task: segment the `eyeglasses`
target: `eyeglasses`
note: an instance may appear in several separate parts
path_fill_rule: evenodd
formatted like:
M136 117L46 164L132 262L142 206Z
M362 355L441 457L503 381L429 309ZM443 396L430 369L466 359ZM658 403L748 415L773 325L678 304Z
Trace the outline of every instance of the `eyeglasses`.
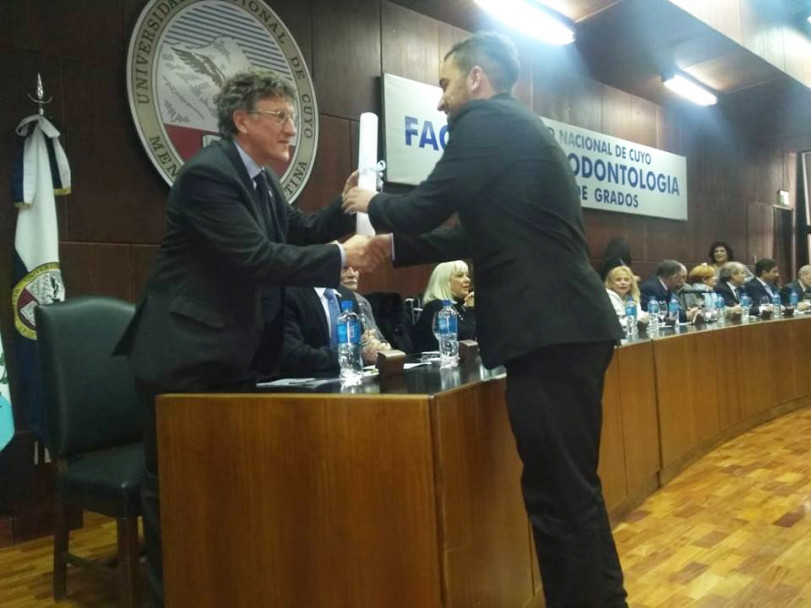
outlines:
M290 121L293 126L297 126L297 115L293 112L285 110L251 110L247 112L250 114L266 115L272 117L277 124L284 124Z

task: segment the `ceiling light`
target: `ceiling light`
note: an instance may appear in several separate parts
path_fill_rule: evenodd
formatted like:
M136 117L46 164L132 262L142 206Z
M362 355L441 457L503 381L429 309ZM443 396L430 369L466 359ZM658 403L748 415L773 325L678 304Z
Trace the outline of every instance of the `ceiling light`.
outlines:
M692 102L699 105L705 106L714 105L717 101L717 97L710 91L684 76L677 74L668 79L663 79L663 84L671 90Z
M571 21L535 0L476 0L477 3L500 20L530 36L550 44L559 46L569 44L575 41L574 25Z

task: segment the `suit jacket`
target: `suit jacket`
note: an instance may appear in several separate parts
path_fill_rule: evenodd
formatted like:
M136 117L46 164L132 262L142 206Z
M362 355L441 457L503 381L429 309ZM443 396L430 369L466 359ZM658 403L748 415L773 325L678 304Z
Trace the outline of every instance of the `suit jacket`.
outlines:
M727 283L723 282L719 282L714 289L715 292L721 294L724 300L726 306L733 307L739 305L739 297L732 291ZM742 292L744 288L740 287L738 292Z
M321 300L313 288L291 288L286 290L284 322L284 337L282 350L281 371L285 376L309 376L315 373L339 372L337 349L332 346L330 340L329 326ZM353 310L359 314L359 308L353 292L343 287L338 287L339 300L349 300L353 302Z
M753 309L761 303L763 297L767 297L771 302L771 296L766 289L757 278L753 278L745 283L743 289L752 300ZM778 288L770 285L770 286L774 294L779 294Z
M798 296L798 300L801 301L804 299L811 299L811 287L807 290L800 284L799 280L795 280L783 286L779 293L780 293L782 304L787 306L790 305L790 294L792 290L796 292Z
M168 197L163 241L135 315L115 351L127 354L135 376L160 391L205 389L250 379L253 358L262 336L276 348L265 350L265 368L275 368L281 349L284 286L338 286L341 263L340 249L333 245L302 246L336 239L354 229L354 218L342 213L339 198L317 214L306 216L286 202L279 180L270 172L271 209L262 209L257 191L233 142L225 138L205 148L186 163L175 180Z
M399 195L380 193L372 199L369 209L371 222L377 230L395 232L395 265L407 265L472 257L476 290L477 329L483 362L490 368L549 345L619 340L622 332L599 277L589 263L579 197L569 161L541 120L511 96L503 93L492 98L467 102L449 121L449 143L429 177L411 192ZM460 222L455 227L435 228L457 213Z
M640 284L640 307L647 312L649 300L653 299L661 301L669 302L673 293L671 290L665 288L657 276L653 276ZM686 322L687 319L685 310L682 303L677 296L679 304L679 322Z

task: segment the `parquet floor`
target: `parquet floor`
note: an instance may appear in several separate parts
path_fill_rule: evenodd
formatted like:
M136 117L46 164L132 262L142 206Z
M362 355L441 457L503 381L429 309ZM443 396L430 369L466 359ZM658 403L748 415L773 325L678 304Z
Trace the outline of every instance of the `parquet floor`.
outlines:
M719 448L696 463L647 500L615 528L615 536L625 572L630 604L634 608L794 608L811 607L811 408L806 408L757 428ZM39 608L57 606L64 608L111 607L117 605L114 585L75 568L69 568L67 600L57 605L51 600L51 538L47 538L0 550L0 608ZM86 513L86 527L72 534L71 545L76 553L93 557L113 554L115 545L115 522Z

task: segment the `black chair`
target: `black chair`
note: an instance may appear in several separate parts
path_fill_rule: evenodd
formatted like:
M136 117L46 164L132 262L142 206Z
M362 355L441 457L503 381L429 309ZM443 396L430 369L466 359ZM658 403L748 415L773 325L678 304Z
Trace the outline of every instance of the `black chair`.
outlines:
M41 363L43 372L49 437L48 448L56 466L56 511L53 592L56 601L66 596L67 564L90 567L117 581L122 605L129 607L139 606L141 585L137 520L141 512L140 489L143 465L139 407L132 378L125 358L111 356L114 347L134 313L134 305L116 299L100 296L81 296L62 302L38 307L35 312ZM109 564L83 559L68 552L69 533L65 506L70 505L117 518L118 555Z
M401 294L394 292L372 292L365 295L372 308L376 323L382 334L393 347L407 353L412 353L414 344L411 317L411 313L406 311Z

